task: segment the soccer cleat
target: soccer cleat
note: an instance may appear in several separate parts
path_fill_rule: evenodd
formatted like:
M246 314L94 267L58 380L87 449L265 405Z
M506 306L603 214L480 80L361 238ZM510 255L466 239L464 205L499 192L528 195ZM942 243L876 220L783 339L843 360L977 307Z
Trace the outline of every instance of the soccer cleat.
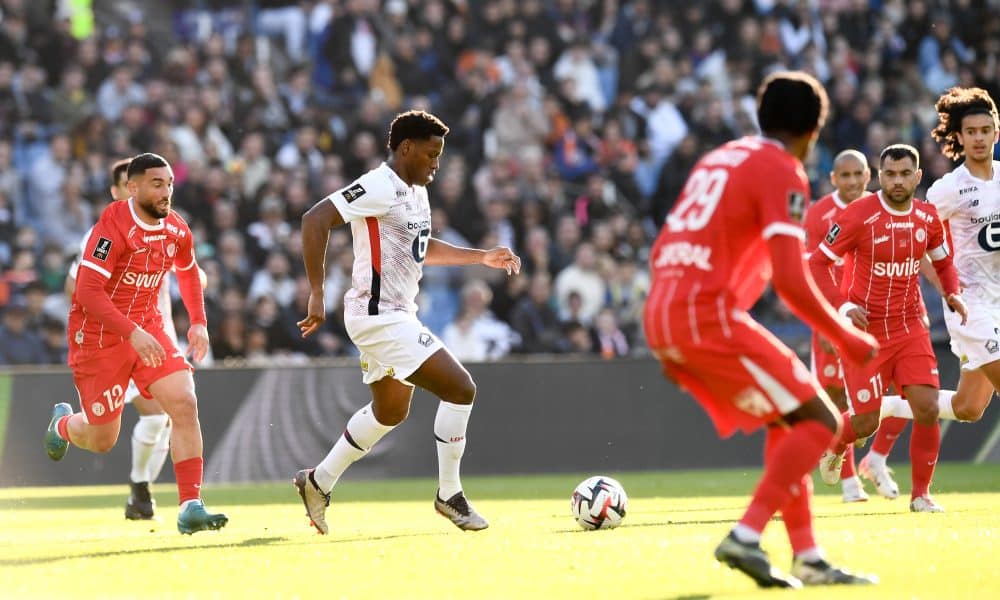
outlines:
M830 450L826 450L821 457L819 463L819 471L821 479L826 485L834 485L840 481L841 468L846 453L836 454Z
M199 531L208 530L218 530L225 526L228 522L228 518L225 514L219 513L210 513L205 509L203 500L199 499L186 502L179 513L177 520L177 527L179 532L183 534L192 534Z
M923 512L936 513L945 512L944 508L935 501L928 495L924 495L912 499L910 505L910 512Z
M802 582L794 576L787 575L771 565L767 553L760 547L759 543L747 543L739 541L731 532L716 548L714 554L718 561L742 572L755 581L759 587L766 588L772 587L797 589L802 587Z
M892 470L883 464L881 467L872 466L867 455L859 462L857 470L861 477L873 482L879 495L889 499L896 499L899 495L899 487L892 477Z
M468 501L461 490L446 500L442 500L436 493L434 505L437 512L450 520L459 528L463 530L476 531L489 527L488 521L477 512Z
M68 449L69 442L61 437L58 432L57 427L58 422L62 417L73 414L72 407L67 403L58 403L53 407L51 419L44 437L44 443L46 451L50 459L57 461L61 460L65 455Z
M293 482L306 509L306 514L310 519L310 523L321 534L325 536L328 532L328 525L325 519L325 512L330 502L330 494L322 491L316 483L313 474L315 469L299 470L294 477Z
M870 497L866 493L860 480L856 476L842 480L842 498L844 503L866 502Z
M854 574L833 566L825 560L807 561L797 558L793 562L791 574L807 586L820 585L873 585L879 582L878 577L874 576Z
M129 483L131 491L125 509L125 518L128 520L149 520L154 518L155 514L155 501L151 496L148 482L135 483L130 481Z

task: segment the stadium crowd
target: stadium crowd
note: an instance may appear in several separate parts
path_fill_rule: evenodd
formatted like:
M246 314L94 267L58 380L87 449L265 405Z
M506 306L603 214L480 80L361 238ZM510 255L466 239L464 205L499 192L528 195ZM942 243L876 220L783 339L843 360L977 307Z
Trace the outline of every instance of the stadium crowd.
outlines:
M351 240L346 228L332 232L326 290L329 318L322 335L303 340L294 323L305 315L309 290L301 260L300 217L312 204L384 160L387 124L398 111L418 107L436 113L451 127L440 171L430 191L435 236L460 245L512 246L525 260L521 275L509 279L501 272L428 266L421 285L421 318L461 360L493 360L512 353L590 353L610 358L641 353L640 314L646 291L648 249L698 155L729 138L755 132L753 93L764 74L783 67L812 71L829 89L833 109L809 168L815 198L828 191L832 157L843 148L860 148L874 166L880 149L898 141L921 149L925 187L952 167L928 135L936 119L933 98L952 85L979 85L1000 99L1000 1L992 0L720 0L684 3L645 0L191 0L171 3L113 2L91 22L64 1L0 0L0 364L63 363L66 351L64 278L82 237L109 201L109 165L115 160L149 150L167 157L177 177L173 203L194 229L200 264L208 274L206 297L214 360L267 363L352 353L339 313L350 276ZM808 331L772 296L754 308L759 318L801 351L808 347ZM186 331L185 315L177 302L178 331Z

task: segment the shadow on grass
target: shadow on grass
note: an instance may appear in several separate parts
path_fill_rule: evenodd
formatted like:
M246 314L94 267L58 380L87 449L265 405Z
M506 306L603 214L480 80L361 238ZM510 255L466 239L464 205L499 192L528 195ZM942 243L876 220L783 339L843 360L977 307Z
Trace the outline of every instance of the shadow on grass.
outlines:
M40 557L7 559L0 560L0 566L23 566L45 564L69 560L84 558L88 559L121 556L133 556L145 554L166 554L174 552L215 548L239 548L263 546L284 542L289 538L277 536L272 537L263 537L251 538L238 543L211 544L191 546L177 546L157 548L145 548L129 550L98 552L92 552L82 555L67 555Z

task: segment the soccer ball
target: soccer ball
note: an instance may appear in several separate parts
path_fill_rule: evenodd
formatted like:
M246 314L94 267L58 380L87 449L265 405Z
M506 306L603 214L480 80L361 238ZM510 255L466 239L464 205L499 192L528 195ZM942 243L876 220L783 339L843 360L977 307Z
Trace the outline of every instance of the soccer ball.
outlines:
M626 514L628 500L625 490L617 480L604 476L593 476L580 483L573 492L571 499L571 508L573 516L580 527L586 530L609 529L619 526Z

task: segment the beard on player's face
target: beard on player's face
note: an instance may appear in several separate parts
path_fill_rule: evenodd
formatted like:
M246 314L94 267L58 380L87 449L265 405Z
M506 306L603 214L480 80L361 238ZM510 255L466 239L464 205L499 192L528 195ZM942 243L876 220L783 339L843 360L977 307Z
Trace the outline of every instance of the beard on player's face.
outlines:
M165 218L169 215L171 204L171 200L170 196L165 196L160 192L155 191L148 194L144 194L140 191L137 195L137 204L149 215L160 219Z

